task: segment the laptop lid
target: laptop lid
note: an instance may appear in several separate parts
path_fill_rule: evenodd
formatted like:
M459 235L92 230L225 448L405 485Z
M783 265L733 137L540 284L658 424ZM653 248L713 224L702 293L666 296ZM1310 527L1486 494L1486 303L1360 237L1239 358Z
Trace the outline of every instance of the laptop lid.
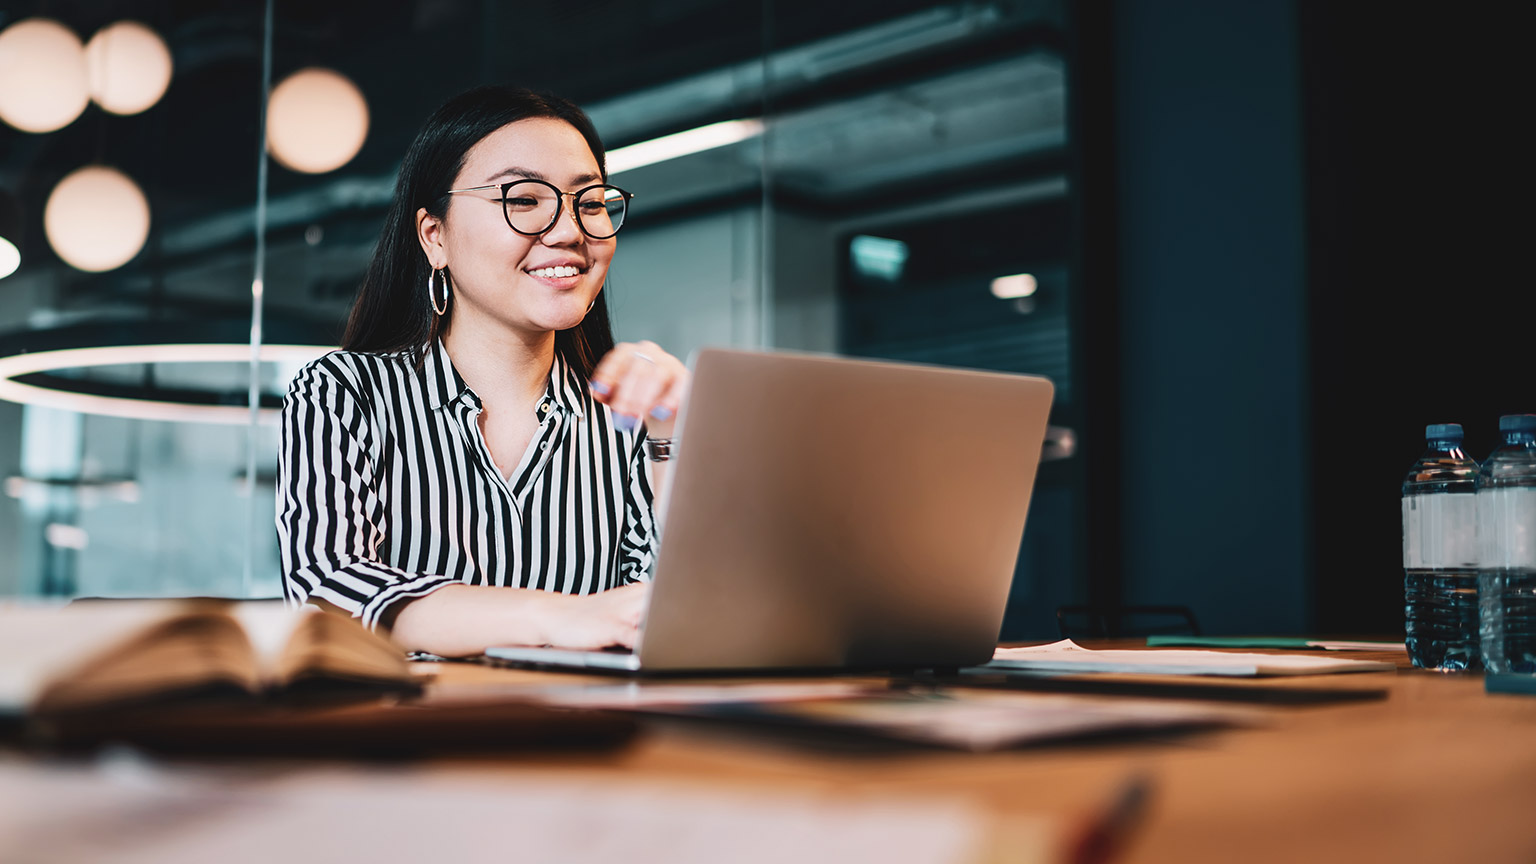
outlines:
M649 671L728 669L959 667L987 662L996 645L1041 453L1054 387L1045 378L812 355L704 349L690 359L694 380L676 430L679 444L657 508L661 539L649 607L637 651L639 668Z

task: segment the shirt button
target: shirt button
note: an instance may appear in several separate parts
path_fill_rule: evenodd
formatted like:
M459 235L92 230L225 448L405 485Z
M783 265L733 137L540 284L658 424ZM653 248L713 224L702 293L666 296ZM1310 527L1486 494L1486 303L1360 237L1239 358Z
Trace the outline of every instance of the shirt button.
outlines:
M550 404L547 402L543 402L539 407L539 411L542 413L547 413L550 409Z
M549 446L549 442L543 442L539 445L541 450L547 450Z

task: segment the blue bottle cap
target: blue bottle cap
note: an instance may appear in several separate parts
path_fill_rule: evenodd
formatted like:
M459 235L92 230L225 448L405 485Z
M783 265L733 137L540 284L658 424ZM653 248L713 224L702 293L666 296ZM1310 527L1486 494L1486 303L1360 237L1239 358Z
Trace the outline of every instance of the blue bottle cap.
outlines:
M1501 415L1499 422L1499 431L1504 432L1536 432L1536 414Z
M1464 437L1463 427L1459 424L1452 423L1448 424L1432 424L1425 427L1425 436L1427 441L1448 440L1461 441Z

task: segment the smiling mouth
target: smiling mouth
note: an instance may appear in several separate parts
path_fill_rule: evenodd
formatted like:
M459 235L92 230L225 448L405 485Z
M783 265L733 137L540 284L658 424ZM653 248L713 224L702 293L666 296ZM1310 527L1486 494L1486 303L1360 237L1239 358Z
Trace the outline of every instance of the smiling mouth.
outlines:
M547 267L526 271L531 275L540 278L562 278L576 276L583 272L579 267L564 265L562 266Z

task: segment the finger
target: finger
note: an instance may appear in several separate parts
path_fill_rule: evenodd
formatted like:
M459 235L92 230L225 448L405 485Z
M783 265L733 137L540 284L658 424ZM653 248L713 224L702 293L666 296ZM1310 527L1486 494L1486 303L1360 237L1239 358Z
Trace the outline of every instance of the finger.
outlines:
M649 584L642 583L633 587L642 589L634 592L630 599L629 619L637 628L643 616L648 605Z
M637 626L627 626L622 628L613 636L613 644L628 649L633 649L638 641L638 635L639 631Z
M633 357L636 347L630 343L619 343L600 360L592 374L590 384L595 399L602 403L609 403L613 396L613 390L623 378L634 361Z
M609 397L608 404L621 413L638 417L648 410L666 381L667 361L672 359L653 342L642 341L627 347L628 363Z
M630 610L625 610L613 623L614 640L616 644L632 648L637 641L640 627L640 614L630 614Z
M686 366L676 358L652 342L640 342L639 347L649 352L648 356L654 359L660 385L655 395L645 394L639 407L643 409L644 417L657 422L666 422L676 415L680 405L681 395L685 391L690 374Z
M669 382L661 371L651 364L641 361L632 364L628 373L614 395L614 401L610 403L616 413L626 417L635 418L637 425L641 418L645 417L656 403Z
M682 402L688 391L691 380L691 373L683 366L664 390L649 413L651 417L658 421L666 421L680 413Z

